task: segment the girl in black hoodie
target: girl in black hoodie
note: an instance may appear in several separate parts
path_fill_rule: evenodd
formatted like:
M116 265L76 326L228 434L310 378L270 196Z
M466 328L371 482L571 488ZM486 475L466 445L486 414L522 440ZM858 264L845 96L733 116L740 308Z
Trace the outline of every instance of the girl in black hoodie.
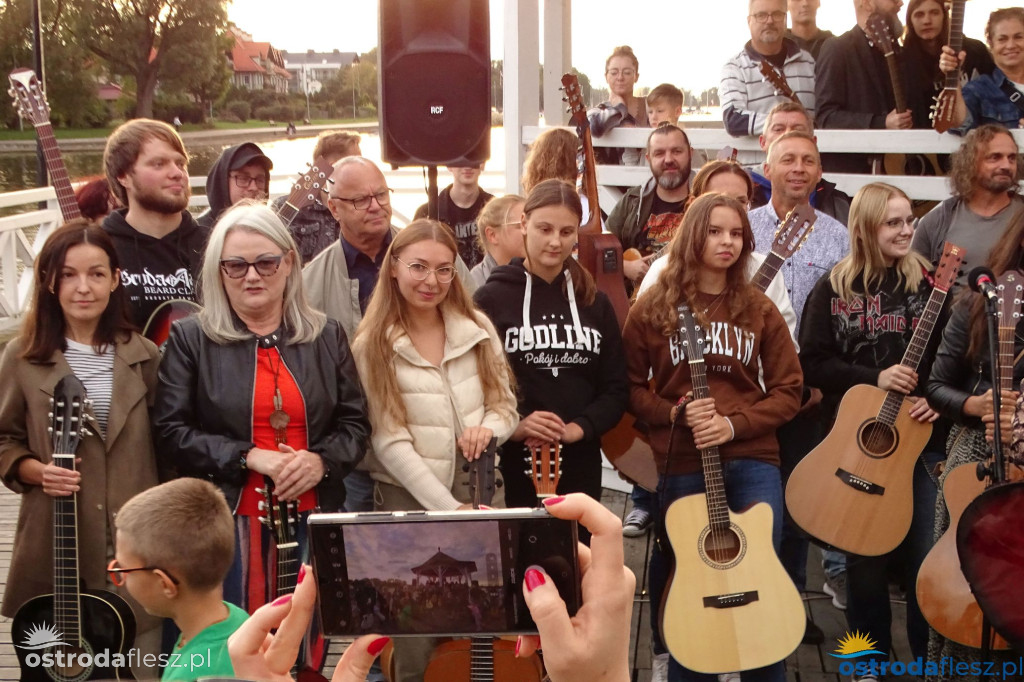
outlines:
M582 215L581 201L572 186L560 180L546 180L534 186L526 200L522 222L526 256L493 270L486 284L476 292L476 303L493 319L519 384L519 426L503 449L501 467L506 483L506 506L536 506L536 492L525 470L530 448L547 443L562 443L561 477L557 493L583 492L599 500L601 493L600 436L617 424L626 406L628 395L620 332L611 303L572 256Z

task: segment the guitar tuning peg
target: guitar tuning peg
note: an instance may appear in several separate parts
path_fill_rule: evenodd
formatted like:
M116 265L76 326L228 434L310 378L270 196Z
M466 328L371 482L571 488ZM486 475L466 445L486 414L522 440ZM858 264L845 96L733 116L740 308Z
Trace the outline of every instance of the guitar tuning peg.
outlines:
M503 480L500 479L495 481L494 485L497 489L503 487Z
M461 467L463 472L467 472L471 469L470 468L469 462L464 462Z

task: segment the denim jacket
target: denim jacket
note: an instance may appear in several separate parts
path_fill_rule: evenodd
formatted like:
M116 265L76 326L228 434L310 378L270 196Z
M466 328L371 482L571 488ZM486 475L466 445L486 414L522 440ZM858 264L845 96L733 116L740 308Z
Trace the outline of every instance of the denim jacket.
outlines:
M1000 69L995 68L991 76L980 74L963 86L962 93L967 109L967 115L961 126L950 130L954 134L963 135L972 129L986 123L999 123L1010 129L1016 129L1024 115L1014 102L1002 91L1002 84L1008 80Z

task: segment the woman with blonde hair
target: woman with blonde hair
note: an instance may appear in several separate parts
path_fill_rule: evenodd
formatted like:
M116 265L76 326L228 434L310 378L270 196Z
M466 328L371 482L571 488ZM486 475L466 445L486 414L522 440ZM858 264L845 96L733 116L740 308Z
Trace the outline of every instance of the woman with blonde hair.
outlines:
M510 194L490 200L482 209L477 219L479 245L485 255L483 261L472 268L470 278L476 289L483 286L492 270L499 265L507 265L513 258L525 256L520 227L524 198L518 195Z
M916 372L900 364L932 292L928 261L911 248L915 220L907 194L894 186L874 182L861 188L852 200L849 220L850 252L814 285L805 307L800 332L801 362L807 383L823 390L823 412L830 423L845 392L856 384L868 384L911 396L921 396L941 335L935 332ZM915 585L917 572L931 544L936 488L930 471L943 457L946 428L934 428L932 438L918 460L913 479L914 511L911 529L903 543L891 553L877 557L847 556L847 618L850 630L868 634L882 652L891 650L891 618L886 567L898 560L906 572L906 585ZM917 605L914 589L907 590L907 635L914 656L926 656L928 629ZM933 422L939 417L924 398L916 397L910 415L919 422ZM943 329L944 317L935 327Z

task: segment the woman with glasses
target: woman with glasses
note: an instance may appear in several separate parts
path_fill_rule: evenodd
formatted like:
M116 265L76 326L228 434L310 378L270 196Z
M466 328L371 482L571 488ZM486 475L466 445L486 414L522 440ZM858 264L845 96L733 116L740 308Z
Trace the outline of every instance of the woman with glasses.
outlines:
M915 397L910 413L918 422L933 422L940 416L922 396L946 316L942 314L916 372L900 364L932 292L928 260L910 248L915 224L909 198L899 189L881 182L863 186L852 199L849 222L850 253L817 282L808 298L802 318L799 340L800 356L806 384L823 390L823 412L831 422L844 393L856 384L867 384ZM903 569L907 591L907 635L914 657L926 655L928 628L918 608L914 590L917 572L931 544L936 487L931 470L943 457L946 430L937 424L915 467L913 481L914 512L910 532L898 548L883 556L847 556L847 618L850 632L859 631L871 637L879 651L891 651L891 617L887 573L890 565Z
M133 331L125 292L121 286L118 254L108 234L95 223L77 219L57 229L47 240L36 260L32 303L19 335L8 343L0 361L0 474L6 487L22 495L12 555L0 613L9 619L27 599L53 592L54 499L77 494L79 578L86 589L111 589L104 570L113 554L113 517L130 497L157 484L157 468L151 440L149 412L157 380L158 351L152 343ZM88 429L76 451L76 472L53 464L52 407L49 401L59 380L72 373L81 381L91 402L84 410ZM135 644L144 653L158 653L160 638L159 621L149 616L124 592L120 593L133 606L139 635Z
M278 597L269 531L260 521L265 490L272 490L276 500L294 503L299 517L294 529L302 556L306 554L305 516L316 507L326 512L341 510L346 493L342 480L364 456L369 430L363 396L345 335L339 324L310 307L306 300L294 240L276 215L266 206L246 202L229 210L212 230L200 273L202 312L173 324L160 369L160 384L153 416L156 447L161 466L176 475L208 479L220 487L235 514L238 552L225 584L225 599L250 611Z
M274 164L255 143L247 142L242 144L225 149L209 171L206 184L206 193L210 208L197 218L198 225L211 229L225 210L245 199L264 201L268 195L270 172Z

